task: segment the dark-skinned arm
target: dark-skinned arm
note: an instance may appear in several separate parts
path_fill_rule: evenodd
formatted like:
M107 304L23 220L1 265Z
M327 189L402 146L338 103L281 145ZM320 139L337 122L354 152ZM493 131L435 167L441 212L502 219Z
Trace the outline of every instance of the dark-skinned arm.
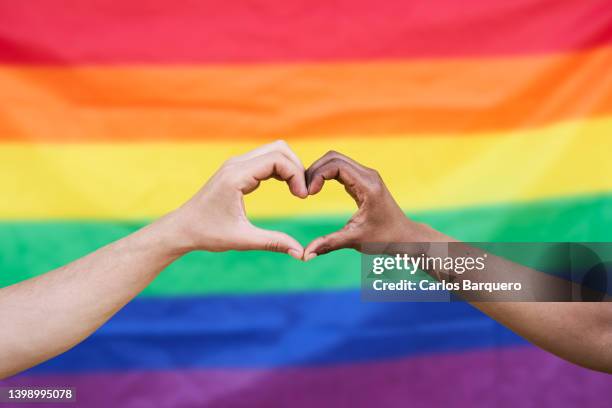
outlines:
M347 192L356 202L358 210L341 230L316 239L307 246L304 253L305 261L341 248L351 248L364 252L365 245L372 242L389 243L409 243L454 242L454 239L424 224L416 222L407 217L392 196L378 173L337 152L331 151L313 163L306 173L306 178L309 194L319 193L326 180L335 180L343 184ZM595 370L612 373L612 305L608 303L536 302L469 302L475 307L534 344L571 362ZM499 262L496 274L515 273L517 266L509 262Z

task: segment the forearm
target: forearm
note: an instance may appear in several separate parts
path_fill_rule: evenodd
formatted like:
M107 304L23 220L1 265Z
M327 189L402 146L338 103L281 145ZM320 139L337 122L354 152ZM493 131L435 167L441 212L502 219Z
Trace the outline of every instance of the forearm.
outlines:
M67 265L40 276L0 289L0 320L3 330L0 340L0 379L37 364L65 351L86 338L146 287L163 269L183 254L185 249L174 228L175 221L172 216L167 216L140 230Z
M612 372L612 305L607 302L594 303L582 302L517 302L505 301L501 302L489 301L485 302L469 301L472 305L521 336L542 348L578 365L605 372ZM492 280L506 275L527 282L541 290L543 285L551 289L560 285L542 280L557 280L547 275L496 257L489 257L487 268ZM452 238L422 224L416 224L405 234L405 242L457 242ZM433 277L437 278L440 276L432 272ZM487 298L485 293L481 298Z
M609 303L544 302L472 302L474 306L489 316L536 345L573 363L595 370L612 373L612 311Z
M40 276L0 290L0 325L3 330L0 340L0 379L46 360L71 348L93 332L140 292L167 266L186 252L197 250L217 252L229 250L274 250L287 253L301 260L304 248L294 239L283 232L263 230L251 224L245 214L243 196L255 190L263 179L275 178L286 181L293 195L304 198L307 194L303 165L285 142L277 141L228 160L192 198L176 210L152 224L130 235L68 265Z

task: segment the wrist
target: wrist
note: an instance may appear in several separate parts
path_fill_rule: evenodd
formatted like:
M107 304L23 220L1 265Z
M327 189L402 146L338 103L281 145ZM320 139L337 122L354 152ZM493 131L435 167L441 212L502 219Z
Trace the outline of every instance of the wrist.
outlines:
M402 242L448 242L455 240L436 230L427 224L414 221L406 217L406 222L403 228L403 233Z
M163 216L148 226L149 229L157 244L169 257L178 258L196 249L196 246L190 234L188 225L183 218L182 213L177 210Z

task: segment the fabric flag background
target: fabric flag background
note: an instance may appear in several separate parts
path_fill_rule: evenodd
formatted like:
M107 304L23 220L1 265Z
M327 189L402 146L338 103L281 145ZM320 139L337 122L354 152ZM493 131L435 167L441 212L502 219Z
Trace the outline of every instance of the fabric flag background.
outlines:
M0 0L0 285L5 286L58 267L127 234L188 199L226 158L277 138L286 139L307 165L331 148L378 169L406 213L460 239L476 241L612 241L612 7L609 1L484 0L376 1L372 0L286 1L39 0L24 2ZM87 340L74 349L1 384L74 386L81 406L419 406L608 406L611 377L576 367L530 345L467 304L380 304L359 302L359 254L341 250L303 265L282 254L257 253L191 254L167 269L136 299ZM248 215L258 224L290 233L303 243L341 226L355 208L341 187L328 183L321 194L303 201L291 197L282 183L268 182L246 200Z

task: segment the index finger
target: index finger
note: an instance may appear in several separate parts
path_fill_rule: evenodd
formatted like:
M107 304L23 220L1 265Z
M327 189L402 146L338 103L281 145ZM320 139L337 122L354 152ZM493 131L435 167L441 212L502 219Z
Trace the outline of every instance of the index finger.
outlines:
M333 150L330 150L310 165L308 171L313 172L319 168L324 164L334 159L340 159L345 161L357 168L364 171L368 170L368 168L349 157L343 154ZM308 182L308 176L307 179Z
M248 194L257 188L261 181L274 177L286 181L289 186L291 192L298 197L304 198L308 195L308 191L306 187L304 171L282 153L273 151L243 162L239 164L240 170L244 175L244 184L240 187L244 195Z
M363 197L360 197L361 186L365 185L367 181L362 169L358 166L341 158L333 158L313 169L309 168L306 173L308 192L311 195L317 194L322 188L326 180L330 180L334 179L344 185L346 190L355 200L358 204L363 201Z
M301 161L295 153L285 141L281 140L277 140L277 141L263 145L239 156L237 156L230 160L230 162L243 162L262 155L272 152L276 151L282 153L288 158L295 163L295 165L303 170L304 167Z

